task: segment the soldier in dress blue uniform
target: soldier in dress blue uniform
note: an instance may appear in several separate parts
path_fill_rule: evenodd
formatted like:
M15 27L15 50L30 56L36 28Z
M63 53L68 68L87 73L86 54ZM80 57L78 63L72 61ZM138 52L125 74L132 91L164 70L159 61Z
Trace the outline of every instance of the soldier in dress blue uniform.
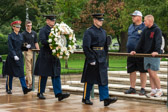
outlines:
M82 76L81 82L85 83L84 85L84 89L82 102L88 105L92 105L93 104L90 100L90 92L92 89L93 84L98 84L99 90L100 101L104 101L104 106L108 106L108 105L117 101L117 98L110 98L109 95L108 84L107 65L107 58L108 48L107 43L106 32L105 30L101 28L104 19L103 18L104 14L98 13L92 15L93 17L93 25L85 31L83 39L83 47L84 53L86 57L84 68Z
M8 54L5 66L6 71L8 75L6 83L6 90L7 94L12 94L12 85L13 77L19 77L22 88L24 94L26 94L32 90L27 88L24 74L24 66L22 50L26 50L31 47L30 46L29 44L25 46L23 46L23 38L21 34L19 33L20 29L21 25L20 27L21 21L15 21L11 23L12 29L13 27L13 31L10 35L9 33L8 40Z
M63 99L68 97L71 95L68 93L62 93L61 85L60 74L61 67L60 62L60 60L56 57L52 55L52 51L49 46L48 39L49 39L48 37L51 31L51 29L55 24L56 16L54 15L46 15L43 17L46 17L46 21L47 25L43 27L40 31L39 36L40 41L42 45L40 49L39 55L36 62L35 69L35 75L39 75L39 84L37 97L38 95L39 99L45 99L45 96L43 94L45 91L45 89L47 81L48 76L51 76L52 80L53 87L56 99L57 97L59 101L63 100Z

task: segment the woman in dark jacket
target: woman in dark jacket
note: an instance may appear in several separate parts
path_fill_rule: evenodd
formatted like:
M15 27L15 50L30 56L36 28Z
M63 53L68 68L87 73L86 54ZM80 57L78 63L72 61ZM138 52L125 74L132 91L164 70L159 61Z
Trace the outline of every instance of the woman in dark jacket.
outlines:
M22 52L23 48L25 51L26 49L32 47L29 44L24 47L23 46L23 38L21 34L19 33L20 29L21 25L20 27L21 21L15 21L11 23L11 24L13 31L12 33L8 35L8 54L5 66L6 66L5 68L8 75L6 83L6 90L7 94L12 94L11 89L12 91L12 83L13 77L19 77L20 82L22 87L23 93L26 94L32 90L27 88L24 74L24 65Z

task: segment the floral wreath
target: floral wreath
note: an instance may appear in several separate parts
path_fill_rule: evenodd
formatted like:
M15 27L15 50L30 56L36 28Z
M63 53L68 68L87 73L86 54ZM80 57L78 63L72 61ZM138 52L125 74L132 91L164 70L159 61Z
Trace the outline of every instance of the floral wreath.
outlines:
M57 23L55 24L53 28L52 28L50 33L49 36L49 40L48 40L50 48L52 51L52 55L53 55L59 58L59 59L63 58L64 59L68 59L71 53L74 53L74 51L76 48L76 41L75 34L74 34L72 29L66 24L63 22L59 23L61 24Z

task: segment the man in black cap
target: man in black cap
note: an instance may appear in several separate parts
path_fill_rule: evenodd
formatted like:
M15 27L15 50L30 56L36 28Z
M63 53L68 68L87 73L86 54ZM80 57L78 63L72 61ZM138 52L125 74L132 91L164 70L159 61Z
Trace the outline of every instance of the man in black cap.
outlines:
M49 39L48 37L51 31L51 28L55 25L56 17L55 15L47 15L43 16L46 17L46 23L47 25L43 27L40 31L39 36L40 41L42 45L40 49L40 52L36 62L35 69L35 74L38 75L39 75L38 94L36 95L40 98L38 99L45 99L44 95L43 94L45 91L45 89L47 81L48 76L51 76L52 80L53 88L55 95L56 99L57 97L59 101L60 101L70 96L70 94L68 93L62 93L61 85L60 74L61 67L60 62L60 60L56 57L52 55L52 51L49 46L48 39Z
M101 28L103 24L103 18L104 14L98 13L92 15L93 17L93 25L85 31L83 39L83 47L84 53L86 57L84 68L82 76L81 82L85 83L84 85L84 89L82 102L88 105L92 105L93 104L90 100L90 91L92 90L93 84L98 84L99 90L100 101L104 101L104 106L108 106L108 105L117 101L117 98L110 98L109 95L108 84L107 65L107 58L108 48L107 43L106 32L105 30Z

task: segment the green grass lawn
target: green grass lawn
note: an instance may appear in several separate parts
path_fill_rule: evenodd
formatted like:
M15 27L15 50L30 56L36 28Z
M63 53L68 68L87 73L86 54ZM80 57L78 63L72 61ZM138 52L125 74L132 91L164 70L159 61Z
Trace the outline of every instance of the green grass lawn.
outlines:
M72 54L68 60L68 68L70 69L64 69L65 67L65 60L61 60L61 61L62 71L61 69L62 74L73 73L81 73L83 70L84 62L85 58L84 54ZM126 57L120 56L122 57L118 56L110 56L109 59L109 70L114 70L112 71L119 70L117 71L126 70Z
M68 68L65 68L65 63L67 62L63 59L61 59L61 65L62 69L61 70L61 74L77 73L82 73L84 64L85 57L84 54L72 54L68 60ZM109 70L127 70L125 69L126 65L126 57L110 56L109 59ZM0 74L2 74L2 63L0 63ZM6 59L6 55L3 55L2 58L4 60Z

